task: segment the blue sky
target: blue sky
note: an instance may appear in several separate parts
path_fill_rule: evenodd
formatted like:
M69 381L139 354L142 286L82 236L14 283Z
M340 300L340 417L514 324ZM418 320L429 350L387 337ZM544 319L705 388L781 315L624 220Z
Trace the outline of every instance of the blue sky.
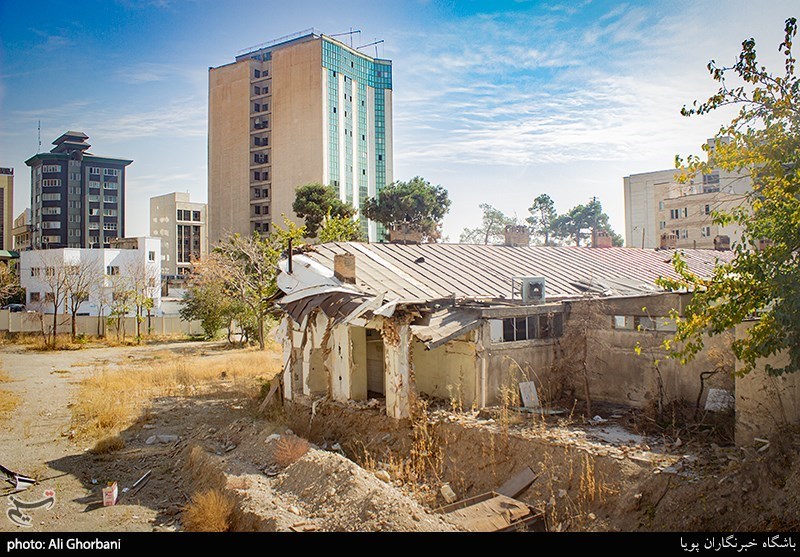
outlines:
M207 200L207 67L229 63L241 49L313 26L328 35L360 28L356 46L383 39L377 55L394 60L394 101L395 179L405 180L417 175L448 188L453 204L444 226L446 236L456 242L462 229L480 222L479 204L484 202L524 219L534 196L548 192L561 212L598 195L618 232L624 232L623 176L672 167L675 154L700 154L699 146L724 123L725 113L690 119L680 117L679 108L716 90L705 68L710 59L733 63L743 39L754 36L765 63L779 71L777 50L785 18L798 15L795 2L709 1L632 2L503 0L314 1L92 0L71 3L0 1L0 166L15 167L15 215L30 204L30 175L24 161L37 152L37 121L41 121L42 150L68 128L86 132L96 154L135 159L128 169L127 235L146 235L149 197L173 191L189 191L195 200Z

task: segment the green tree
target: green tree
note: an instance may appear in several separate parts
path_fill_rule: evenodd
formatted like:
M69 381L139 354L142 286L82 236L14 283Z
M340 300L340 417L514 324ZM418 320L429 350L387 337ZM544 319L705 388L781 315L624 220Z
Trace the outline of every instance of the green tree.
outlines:
M729 104L740 108L735 117L718 131L714 147L702 146L709 156L706 162L691 156L685 161L676 157L683 179L718 168L733 172L750 173L753 189L740 207L730 211L718 210L712 219L720 225L735 223L741 231L741 239L733 246L735 257L732 262L718 265L710 278L704 279L689 272L683 257L676 253L674 265L681 278L674 280L660 280L661 285L672 290L687 289L695 293L682 318L677 318L676 343L668 343L673 356L687 362L702 349L706 335L720 335L751 317L758 318L742 337L735 340L732 346L735 356L743 363L742 374L752 371L758 359L786 352L789 362L781 367L765 366L768 374L777 375L800 370L800 202L800 81L796 75L792 44L797 31L796 18L786 19L784 39L778 48L785 60L782 73L774 74L758 64L754 39L745 40L737 61L730 67L720 67L713 60L707 65L711 77L720 84L718 91L703 103L694 102L691 108L683 107L684 116L704 115Z
M622 237L611 229L608 215L603 212L601 202L595 198L585 205L577 205L564 214L555 218L552 225L553 232L556 237L573 242L578 246L590 239L592 234L592 230L606 230L612 238L613 245L622 246L624 242Z
M505 240L505 227L508 225L517 225L517 219L513 217L509 217L505 215L499 210L488 204L482 204L478 206L483 212L481 226L471 229L465 228L460 237L460 243L489 245L487 244L502 244Z
M231 342L231 331L233 322L238 316L237 305L235 300L227 295L225 291L225 271L221 263L221 258L213 252L201 260L193 262L192 271L187 280L187 286L180 311L181 318L187 321L200 320L206 339L212 339L224 327L228 327L228 341Z
M349 217L341 217L328 215L323 222L319 232L319 240L322 242L345 242L354 241L358 242L363 241L363 237L360 222Z
M435 186L418 176L407 182L398 181L391 184L379 192L377 196L366 200L363 207L363 213L367 218L383 224L388 228L395 228L404 226L421 233L425 241L435 241L441 236L441 222L449 210L451 203L446 189L439 185Z
M305 220L306 233L310 239L317 237L320 226L328 214L334 217L351 218L356 214L356 210L349 204L340 200L338 192L334 186L324 186L318 183L311 183L298 188L292 208L297 215Z
M557 216L553 201L548 194L541 194L534 199L532 206L528 210L531 215L525 220L530 224L533 234L544 238L544 245L550 245L550 241L553 230L553 224Z

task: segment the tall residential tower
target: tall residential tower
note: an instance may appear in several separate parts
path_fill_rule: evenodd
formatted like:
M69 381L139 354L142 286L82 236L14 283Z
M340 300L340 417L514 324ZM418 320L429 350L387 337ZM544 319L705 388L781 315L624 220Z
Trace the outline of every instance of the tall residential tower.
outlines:
M314 182L336 186L342 199L358 207L392 181L392 66L389 60L374 59L312 29L263 44L243 52L231 64L209 69L209 171L208 185L209 241L213 244L231 233L270 233L274 222L282 226L282 215L298 220L291 209L297 187ZM362 229L372 242L377 239L377 225L362 220Z
M0 249L7 250L13 250L13 238L12 234L13 222L14 172L13 168L0 168L0 239L2 242Z
M64 248L96 248L109 247L112 239L124 237L125 197L125 169L133 160L97 156L89 152L88 136L81 132L67 131L52 143L56 146L48 153L38 153L25 162L31 169L31 249Z

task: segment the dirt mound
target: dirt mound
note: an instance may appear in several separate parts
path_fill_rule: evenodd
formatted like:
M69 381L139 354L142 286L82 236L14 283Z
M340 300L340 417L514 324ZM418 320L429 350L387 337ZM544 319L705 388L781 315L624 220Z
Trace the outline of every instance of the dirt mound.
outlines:
M431 514L420 505L393 486L379 479L356 464L338 454L311 449L306 455L286 469L277 479L275 486L276 491L291 494L302 500L304 507L311 517L321 519L322 529L329 531L454 531L459 529L436 515Z

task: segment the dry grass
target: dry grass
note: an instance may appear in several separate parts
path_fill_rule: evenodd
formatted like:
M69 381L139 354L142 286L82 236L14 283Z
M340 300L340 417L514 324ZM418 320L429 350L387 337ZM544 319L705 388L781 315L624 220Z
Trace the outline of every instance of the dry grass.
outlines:
M225 532L230 530L233 524L233 518L236 502L234 498L223 491L218 489L207 489L194 495L190 503L185 507L182 517L183 526L185 531L194 532Z
M5 370L0 369L0 383L4 383L11 382L11 378Z
M244 396L256 396L260 383L273 377L279 372L279 360L272 352L246 351L241 353L211 357L191 357L175 356L172 362L147 362L143 365L132 365L112 371L104 369L97 370L92 376L81 382L76 402L72 408L73 416L73 427L80 436L97 439L117 433L132 424L152 399L165 396L189 396L214 390L234 391Z
M282 467L286 467L297 461L309 451L309 443L304 439L294 436L282 436L275 444L273 455L275 462Z
M125 442L118 434L113 436L105 437L96 443L91 452L94 454L105 454L121 450L125 447Z
M13 412L21 402L21 398L15 393L5 390L0 390L0 420L3 420L7 418L9 414Z

